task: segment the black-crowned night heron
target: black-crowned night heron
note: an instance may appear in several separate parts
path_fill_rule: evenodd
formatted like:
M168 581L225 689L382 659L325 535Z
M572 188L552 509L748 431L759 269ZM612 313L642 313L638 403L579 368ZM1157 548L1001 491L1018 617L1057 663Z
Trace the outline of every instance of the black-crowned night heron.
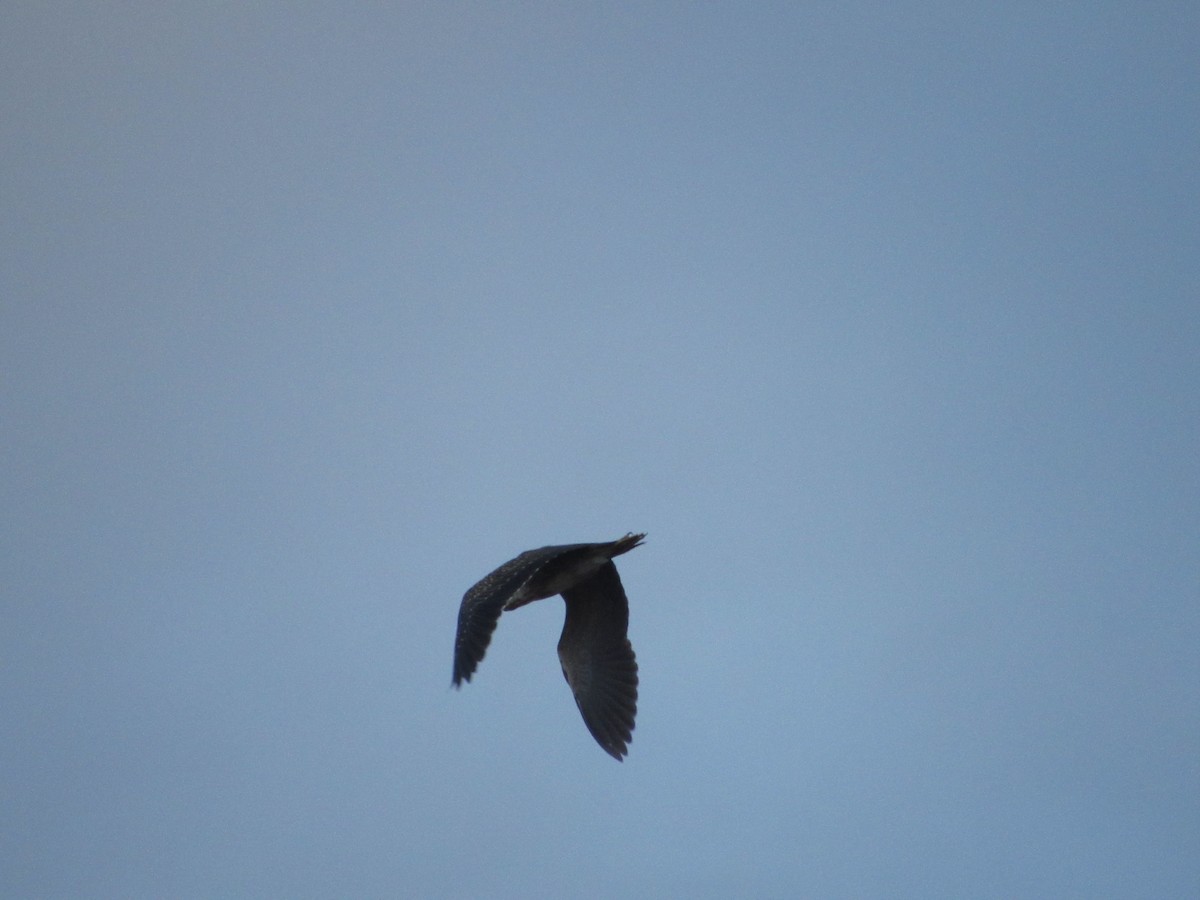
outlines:
M527 551L493 571L465 592L459 612L455 650L453 682L456 687L469 680L484 656L501 612L561 593L566 605L566 618L557 649L562 669L588 730L603 749L619 761L627 752L635 722L638 679L635 655L627 637L628 602L612 558L639 546L645 534L630 534L611 542L549 546Z

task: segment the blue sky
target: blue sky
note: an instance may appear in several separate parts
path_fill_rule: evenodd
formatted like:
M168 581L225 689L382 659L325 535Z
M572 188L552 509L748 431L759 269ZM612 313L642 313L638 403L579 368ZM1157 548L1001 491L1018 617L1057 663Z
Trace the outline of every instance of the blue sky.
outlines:
M3 518L0 655L0 889L5 896L174 897L1169 897L1200 893L1200 81L1195 4L262 4L11 5L2 15L0 320ZM646 530L647 544L620 560L642 680L638 727L623 765L604 755L583 728L555 659L562 601L542 601L505 616L474 682L449 689L455 617L462 592L493 567L530 546L612 538Z

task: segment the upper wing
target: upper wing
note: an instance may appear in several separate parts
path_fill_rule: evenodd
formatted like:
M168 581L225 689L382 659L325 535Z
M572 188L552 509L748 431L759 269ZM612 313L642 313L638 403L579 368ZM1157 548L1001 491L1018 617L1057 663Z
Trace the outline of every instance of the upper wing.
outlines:
M531 578L546 565L567 551L574 549L577 545L549 546L525 552L496 569L468 590L464 596L459 611L454 658L453 685L458 686L469 680L484 656L506 602Z
M638 677L635 655L627 637L628 603L615 565L610 560L591 578L563 592L566 608L566 617L558 648L562 669L587 727L601 747L619 761L627 752L627 745L631 741L636 713Z

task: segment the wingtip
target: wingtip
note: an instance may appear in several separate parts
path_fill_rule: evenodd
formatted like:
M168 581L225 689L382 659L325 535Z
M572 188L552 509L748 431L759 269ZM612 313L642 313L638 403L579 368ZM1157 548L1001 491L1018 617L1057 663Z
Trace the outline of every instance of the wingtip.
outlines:
M628 741L617 741L607 744L603 743L597 742L604 751L618 762L623 762L629 752Z

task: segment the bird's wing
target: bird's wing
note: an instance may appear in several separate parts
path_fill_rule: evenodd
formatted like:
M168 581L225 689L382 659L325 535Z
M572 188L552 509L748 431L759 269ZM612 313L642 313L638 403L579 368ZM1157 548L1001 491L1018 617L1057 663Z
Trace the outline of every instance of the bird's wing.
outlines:
M603 749L619 761L626 753L632 734L636 712L638 679L636 658L627 636L628 620L628 603L615 565L610 561L602 566L593 577L563 592L566 608L566 617L558 648L561 666L587 728Z
M482 579L465 593L460 607L455 644L453 682L456 687L469 680L483 658L505 604L523 585L546 565L566 552L576 549L577 545L546 546L525 552L501 566Z

